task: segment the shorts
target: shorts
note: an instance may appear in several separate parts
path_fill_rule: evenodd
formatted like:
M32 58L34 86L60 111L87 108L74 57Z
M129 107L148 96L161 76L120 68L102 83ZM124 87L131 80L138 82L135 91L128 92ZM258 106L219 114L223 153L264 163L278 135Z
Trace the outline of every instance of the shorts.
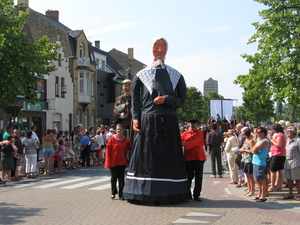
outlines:
M270 171L275 172L280 171L278 170L282 170L284 169L284 165L286 157L284 156L272 156L271 158Z
M240 178L244 178L244 174L243 169L239 169L238 172L238 177Z
M44 157L47 156L54 156L54 147L52 146L48 147L43 147L43 153Z
M293 169L284 169L284 179L295 180L300 180L300 167L297 167Z
M249 174L253 174L253 166L252 162L248 162L250 163L245 163L244 166L244 173Z
M91 150L91 152L97 152L97 148L96 150Z
M259 180L263 180L267 177L265 175L266 166L261 166L253 164L253 175L254 179Z

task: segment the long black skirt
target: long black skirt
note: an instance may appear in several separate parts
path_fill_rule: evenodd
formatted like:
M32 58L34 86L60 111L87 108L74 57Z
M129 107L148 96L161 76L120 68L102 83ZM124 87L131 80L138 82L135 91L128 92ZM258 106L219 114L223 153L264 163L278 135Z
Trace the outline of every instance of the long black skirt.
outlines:
M142 132L135 134L132 153L126 178L125 186L123 192L123 197L128 198L129 200L152 201L181 201L185 199L191 199L191 194L188 183L180 137L178 123L176 116L165 115L161 116L157 115L142 115L140 127Z

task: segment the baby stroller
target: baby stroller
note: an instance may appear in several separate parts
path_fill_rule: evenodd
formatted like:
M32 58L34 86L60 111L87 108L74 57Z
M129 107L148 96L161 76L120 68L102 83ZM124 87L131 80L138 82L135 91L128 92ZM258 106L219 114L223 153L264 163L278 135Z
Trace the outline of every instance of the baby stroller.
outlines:
M221 146L221 155L223 163L222 166L222 173L223 175L227 172L225 171L229 171L229 167L227 159L226 153L223 146Z

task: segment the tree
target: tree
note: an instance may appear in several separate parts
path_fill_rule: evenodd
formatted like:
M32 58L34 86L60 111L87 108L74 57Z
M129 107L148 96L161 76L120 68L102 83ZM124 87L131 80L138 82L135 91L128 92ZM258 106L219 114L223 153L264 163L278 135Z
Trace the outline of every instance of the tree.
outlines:
M37 101L34 88L39 80L43 78L45 74L49 74L50 72L55 70L55 66L50 66L49 62L53 60L58 60L56 50L58 46L55 44L50 43L49 38L46 36L37 41L30 43L30 40L26 40L26 33L21 32L25 25L25 21L29 13L29 8L26 11L20 10L19 6L14 6L13 0L0 0L0 80L1 84L0 91L0 109L8 112L8 108L14 104L17 95L22 95L26 97L28 102L33 103Z
M183 107L177 110L178 120L182 123L186 122L192 118L195 118L199 120L199 124L204 123L204 113L203 115L204 102L203 97L201 92L196 89L198 88L192 87L187 87L186 98L186 99L185 103Z
M266 101L262 104L255 99L259 98L259 96L263 95L265 91L264 89L259 89L258 92L248 95L247 90L243 95L243 113L244 111L243 119L251 121L251 123L256 124L260 123L262 121L267 121L272 117L275 115L274 112L274 106L273 102L269 99L265 100Z
M300 56L299 52L300 46L299 34L300 30L300 21L295 12L295 6L299 6L299 0L278 1L260 0L253 0L262 3L269 8L258 13L266 20L261 25L258 21L252 24L255 28L256 32L249 40L248 44L258 42L258 52L252 55L243 53L242 57L253 66L246 75L239 75L234 82L245 89L244 95L248 98L256 98L257 104L262 104L271 99L275 102L280 101L287 101L291 104L300 104ZM260 96L256 95L260 90L264 90Z

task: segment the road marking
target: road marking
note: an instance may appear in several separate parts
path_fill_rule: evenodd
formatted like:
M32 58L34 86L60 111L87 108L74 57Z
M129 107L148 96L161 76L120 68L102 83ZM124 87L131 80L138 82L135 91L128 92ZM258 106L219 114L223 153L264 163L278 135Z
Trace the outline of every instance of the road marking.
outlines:
M221 181L214 181L213 180L212 185L215 185L221 183Z
M39 186L33 187L34 188L47 188L56 186L66 184L75 182L84 180L89 179L91 178L79 178L75 179L65 178L66 180L60 182L56 182L52 183Z
M86 186L93 184L99 183L110 180L110 177L108 176L106 177L105 177L98 179L86 182L84 182L80 183L67 186L62 187L59 189L73 189Z
M15 188L22 188L36 185L38 181L38 185L39 184L41 183L39 182L45 183L57 181L64 180L61 178L57 178L55 179L49 179L45 180L37 181L28 182L27 184L27 182L23 184L15 184L17 185L13 187Z
M109 189L111 186L110 182L109 184L102 185L97 187L87 189L90 190L102 190Z
M211 217L210 216L212 217L217 216L219 217L220 215L205 213L195 212L191 212L189 213L185 216L189 216L193 217L198 216L203 216L201 217L205 216L209 217L207 216Z
M190 219L180 218L179 219L173 222L172 224L180 223L183 224L183 223L190 224L206 224L211 222L203 221L194 220Z

